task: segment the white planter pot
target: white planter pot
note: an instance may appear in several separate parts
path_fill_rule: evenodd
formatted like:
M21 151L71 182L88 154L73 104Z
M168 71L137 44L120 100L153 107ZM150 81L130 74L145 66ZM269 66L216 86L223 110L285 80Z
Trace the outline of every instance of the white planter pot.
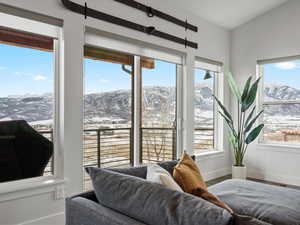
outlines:
M245 181L247 174L247 170L246 166L242 167L236 166L232 166L232 178L235 179L244 179Z

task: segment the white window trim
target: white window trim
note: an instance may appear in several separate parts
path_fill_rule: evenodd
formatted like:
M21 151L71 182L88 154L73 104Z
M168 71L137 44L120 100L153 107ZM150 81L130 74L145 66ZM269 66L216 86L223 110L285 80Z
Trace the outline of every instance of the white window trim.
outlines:
M134 131L133 133L134 137L132 138L134 147L133 150L133 166L138 165L140 164L141 154L142 154L140 150L141 146L141 142L140 139L142 138L141 135L140 129L141 125L141 99L142 81L141 83L142 75L141 70L140 57L138 56L134 56L134 87L132 87L134 90L134 97L133 95L134 101L134 108L133 106L134 113L133 111L134 117L134 121L132 121Z
M215 149L216 151L224 153L224 119L220 116L218 112L219 111L219 107L215 102L215 108L214 106L215 112L215 138ZM215 94L219 99L220 101L224 103L225 100L224 95L224 76L225 78L224 68L223 66L219 66L218 74L216 82L216 87Z
M0 202L32 196L48 193L55 192L58 185L62 186L64 185L65 181L64 179L60 179L53 176L43 176L39 177L20 180L9 182L1 183L0 188Z
M60 110L61 102L62 91L61 87L63 76L62 77L63 71L63 66L62 68L63 60L63 38L62 29L59 29L59 34L58 39L54 41L55 46L54 47L54 58L55 56L54 63L55 61L54 68L55 66L54 71L55 72L54 79L54 86L55 84L54 91L55 100L54 109L54 151L53 158L54 162L53 164L54 168L53 173L54 177L59 180L64 178L64 174L63 167L64 169L63 160L63 155L64 155L62 147L61 149L62 144L60 142L61 138L60 125L59 127L60 116L61 108Z
M180 158L181 154L182 156L183 148L183 93L184 95L183 89L184 69L183 65L177 65L176 68L176 99L176 123L177 121L176 128L176 139L177 141L176 146L177 150L176 154L177 158Z
M264 89L264 68L263 70L264 65L290 61L299 60L300 56L287 56L289 57L284 57L276 58L272 59L260 60L257 61L256 72L256 78L260 78L258 77L261 76L261 80L258 91L258 97L256 103L257 106L256 113L260 112L263 108L264 105L291 104L300 104L300 100L288 100L268 101L264 101L263 97ZM273 142L268 142L264 141L263 136L264 131L260 133L258 140L258 144L257 142L258 147L265 149L270 149L273 147L277 147L282 148L282 147L286 148L279 151L286 151L286 149L293 150L296 148L299 149L300 143L295 143ZM259 116L257 123L263 123L263 116L261 116L260 118Z
M53 151L54 168L53 175L48 176L44 176L0 183L0 202L18 198L56 191L54 185L60 185L64 183L63 172L62 149L59 148L58 139L59 141L59 128L58 124L59 118L59 101L60 91L59 86L61 77L60 74L60 66L62 49L60 45L62 38L62 29L59 27L11 15L3 13L0 13L0 26L10 29L14 29L20 31L51 37L55 39L54 44L54 102L54 128L54 153ZM37 192L36 188L43 188ZM19 193L17 194L11 194L13 193Z
M224 69L221 62L216 62L212 60L200 58L201 57L196 57L195 64L195 70L198 69L208 70L217 73L217 76L214 76L214 95L218 97L218 99L222 102L224 102ZM207 149L202 152L196 153L193 154L196 156L202 156L200 157L215 155L224 154L224 141L223 136L224 134L223 129L224 131L223 117L222 119L218 112L219 108L219 107L215 102L214 105L214 148L210 149Z
M60 29L61 28L56 26L36 21L8 14L0 12L0 26L10 28L10 29L14 29L20 31L32 33L41 35L54 38L59 38Z
M128 39L126 40L118 39L111 37L106 34L101 33L89 32L90 28L89 30L87 27L85 35L85 44L93 46L122 52L127 53L131 55L147 57L154 59L160 60L176 64L183 64L183 58L184 54L181 52L176 52L173 50L165 49L161 47L151 46L148 44L137 44L132 41Z

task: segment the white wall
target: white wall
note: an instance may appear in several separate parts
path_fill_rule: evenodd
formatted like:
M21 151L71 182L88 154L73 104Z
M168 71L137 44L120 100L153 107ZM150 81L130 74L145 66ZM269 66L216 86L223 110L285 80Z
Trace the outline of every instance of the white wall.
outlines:
M256 61L262 59L268 59L288 56L299 55L300 51L300 32L299 28L300 15L299 11L300 7L300 1L296 0L290 0L285 4L267 13L232 31L232 39L231 60L232 70L236 78L240 83L244 82L249 75L255 76L256 70ZM291 184L300 185L300 179L299 175L300 167L300 153L299 149L275 146L264 146L253 144L248 150L246 163L249 171L248 176L256 178Z
M64 9L59 0L45 0L41 1L31 0L22 1L16 0L0 0L0 4L7 4L11 6L49 16L63 20L63 30L65 41L64 70L64 81L61 86L65 91L61 96L60 134L59 141L59 147L63 153L60 157L63 161L63 173L61 178L65 180L65 185L60 184L37 188L31 190L14 192L9 195L0 191L0 225L17 224L30 224L34 225L55 224L63 224L64 200L54 200L55 188L65 187L68 195L82 191L82 171L80 166L82 162L82 104L80 96L82 95L82 47L84 43L84 25L99 30L139 40L183 52L187 54L187 75L184 84L185 100L185 111L184 116L185 122L184 137L185 149L189 150L192 146L193 122L193 111L189 110L193 105L192 95L193 91L191 87L193 80L193 71L191 67L195 56L203 57L223 62L227 65L229 61L229 32L192 15L188 16L188 20L199 26L199 33L187 32L187 38L199 43L199 49L195 50L164 40L104 22L89 18L85 20L81 16ZM110 0L88 0L88 6L117 16L148 25L154 25L158 29L180 36L185 37L186 33L184 29L156 18L147 18L144 14ZM223 153L198 158L199 163L206 178L213 178L229 173L229 156L226 144ZM183 19L188 15L175 5L167 5L160 0L151 0L152 6ZM75 1L84 4L82 0ZM229 103L228 98L225 103ZM150 3L145 1L140 2Z

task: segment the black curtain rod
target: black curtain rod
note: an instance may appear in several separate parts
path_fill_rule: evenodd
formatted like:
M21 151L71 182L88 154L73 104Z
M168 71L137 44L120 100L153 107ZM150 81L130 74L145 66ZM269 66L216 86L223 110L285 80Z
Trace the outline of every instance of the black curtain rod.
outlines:
M187 46L197 49L198 48L198 44L194 42L189 41L189 40L177 37L161 31L155 29L155 27L142 25L123 19L110 15L104 13L87 7L87 5L83 6L79 4L73 2L69 0L61 0L61 1L66 8L74 12L84 15L85 17L87 16L91 17L108 22L138 31L151 35L165 39L171 41Z
M134 8L144 12L150 17L156 16L160 18L168 21L183 27L186 29L192 30L193 31L198 32L198 27L191 24L186 21L183 21L174 17L163 12L146 5L145 5L134 0L114 0L118 2Z

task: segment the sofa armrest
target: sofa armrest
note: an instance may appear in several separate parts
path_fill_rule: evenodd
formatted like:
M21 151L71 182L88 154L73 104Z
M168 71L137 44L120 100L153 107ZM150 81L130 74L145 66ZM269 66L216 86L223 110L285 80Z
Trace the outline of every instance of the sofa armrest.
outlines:
M66 225L124 225L147 225L143 223L135 220L127 216L117 212L113 210L103 206L100 204L84 198L80 197L73 198L66 198Z

